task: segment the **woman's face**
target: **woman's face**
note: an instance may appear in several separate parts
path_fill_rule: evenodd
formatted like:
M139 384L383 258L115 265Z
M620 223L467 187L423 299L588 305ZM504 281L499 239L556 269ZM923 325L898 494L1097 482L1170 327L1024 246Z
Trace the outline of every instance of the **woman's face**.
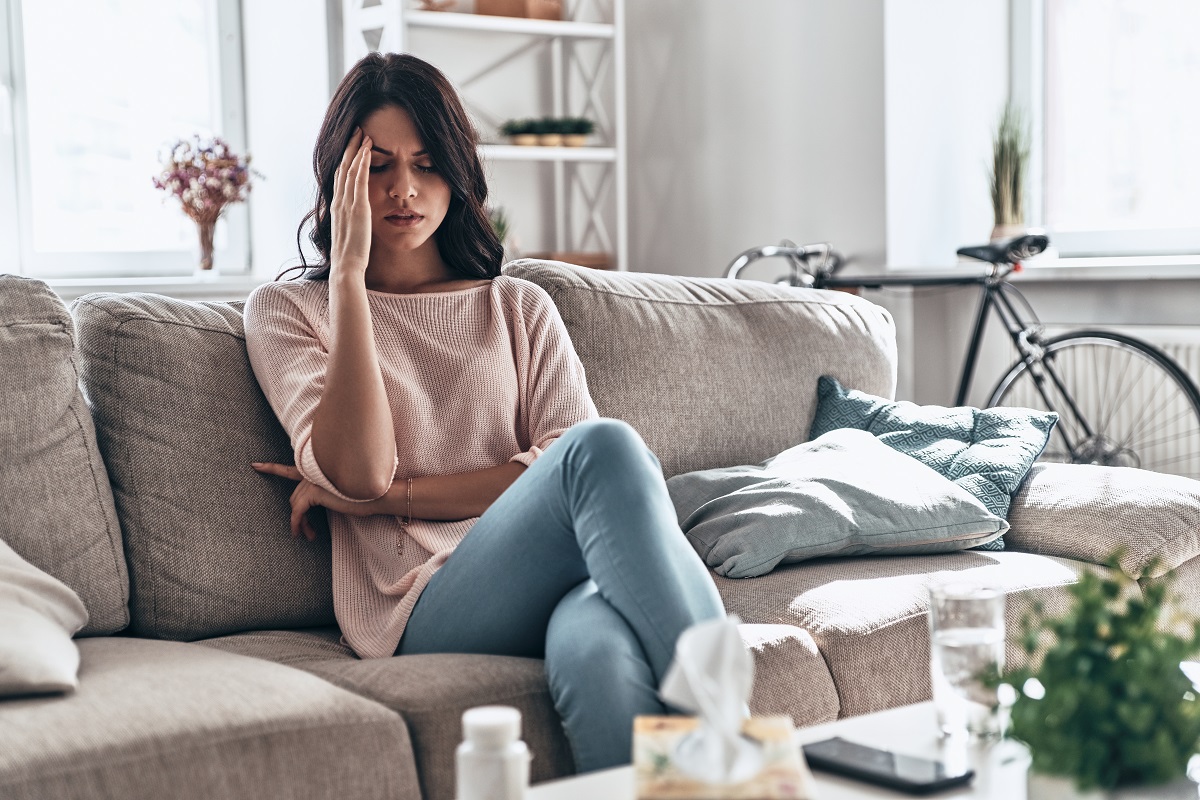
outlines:
M415 125L406 110L393 106L387 106L374 112L363 121L362 130L372 141L369 181L369 197L372 220L372 246L395 251L414 251L424 246L437 247L432 238L448 212L451 195L449 186L439 173L419 136Z

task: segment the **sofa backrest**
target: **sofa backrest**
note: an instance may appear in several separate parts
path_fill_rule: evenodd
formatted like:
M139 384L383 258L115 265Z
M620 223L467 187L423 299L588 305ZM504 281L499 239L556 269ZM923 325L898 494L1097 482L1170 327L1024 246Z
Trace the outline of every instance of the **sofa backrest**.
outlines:
M62 301L44 282L0 273L0 443L0 538L25 560L62 581L77 593L90 615L80 635L109 634L127 627L129 585L119 525L104 463L98 450L93 422L79 388L72 318Z
M757 463L807 439L816 408L818 377L831 374L844 386L891 398L895 392L897 355L894 324L886 309L849 294L778 286L761 282L598 271L556 262L521 260L508 264L506 274L534 282L545 288L555 302L586 371L589 389L601 415L623 419L635 427L659 458L667 477L699 469Z
M327 536L312 543L288 536L290 481L259 475L249 466L252 461L292 462L290 443L258 387L246 355L240 304L181 301L154 294L90 294L74 302L82 379L93 412L100 449L107 464L123 530L131 584L131 629L138 634L171 639L193 639L246 629L291 628L333 624L330 547Z

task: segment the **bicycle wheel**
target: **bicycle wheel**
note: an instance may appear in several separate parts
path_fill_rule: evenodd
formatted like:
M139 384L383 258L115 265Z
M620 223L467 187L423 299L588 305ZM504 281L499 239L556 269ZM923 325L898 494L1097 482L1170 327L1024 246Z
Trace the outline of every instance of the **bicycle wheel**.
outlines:
M1130 337L1106 331L1085 330L1057 336L1045 342L1041 366L1044 378L1040 391L1029 368L1023 361L1014 364L993 390L987 406L1024 407L1058 412L1061 417L1041 460L1134 467L1200 479L1200 393L1193 382L1173 360L1156 347Z

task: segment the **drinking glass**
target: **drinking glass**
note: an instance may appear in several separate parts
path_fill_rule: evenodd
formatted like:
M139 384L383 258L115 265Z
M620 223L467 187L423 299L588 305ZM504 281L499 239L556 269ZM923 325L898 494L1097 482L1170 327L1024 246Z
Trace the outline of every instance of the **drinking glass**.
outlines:
M996 687L987 685L987 679L1000 676L1004 665L1004 593L996 589L963 582L951 582L931 587L929 617L931 644L931 682L938 723L944 735L994 738L1002 734L1003 723Z

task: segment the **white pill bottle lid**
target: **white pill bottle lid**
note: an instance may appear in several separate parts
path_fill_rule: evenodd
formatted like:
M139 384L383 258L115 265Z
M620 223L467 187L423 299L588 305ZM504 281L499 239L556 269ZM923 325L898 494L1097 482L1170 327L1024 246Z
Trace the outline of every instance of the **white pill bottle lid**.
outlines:
M521 715L518 709L506 706L481 706L465 710L462 719L463 733L464 739L479 747L488 749L503 748L519 739L521 724Z

